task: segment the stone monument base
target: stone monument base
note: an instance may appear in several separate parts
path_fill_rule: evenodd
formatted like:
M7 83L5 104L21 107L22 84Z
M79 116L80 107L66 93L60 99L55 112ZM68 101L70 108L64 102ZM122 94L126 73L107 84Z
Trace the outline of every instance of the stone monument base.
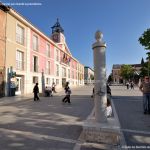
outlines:
M82 138L83 138L85 142L90 143L97 144L101 145L102 144L106 145L112 148L107 148L112 150L115 149L121 149L121 146L126 144L123 133L122 132L120 128L120 125L117 113L116 112L115 105L114 107L113 99L111 99L111 103L113 111L113 113L112 117L107 118L107 122L105 123L100 123L96 122L94 114L94 108L90 115L84 123L83 125L83 129Z
M109 118L107 122L108 123L97 123L94 118L91 118L89 119L84 122L83 129L83 137L86 142L101 143L106 144L113 145L115 146L120 145L120 126L117 125L114 118Z

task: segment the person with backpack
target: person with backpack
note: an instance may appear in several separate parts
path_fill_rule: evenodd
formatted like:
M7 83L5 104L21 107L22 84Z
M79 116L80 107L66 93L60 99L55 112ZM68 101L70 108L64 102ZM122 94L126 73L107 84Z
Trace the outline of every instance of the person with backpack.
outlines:
M64 98L63 97L62 102L64 102L67 103L65 102L71 103L70 100L71 90L69 86L69 82L66 82L65 88L64 89L66 94Z

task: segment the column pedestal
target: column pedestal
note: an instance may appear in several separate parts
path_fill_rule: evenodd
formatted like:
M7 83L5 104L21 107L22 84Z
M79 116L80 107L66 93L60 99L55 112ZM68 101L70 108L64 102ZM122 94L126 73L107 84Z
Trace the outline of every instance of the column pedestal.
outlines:
M113 111L113 116L109 118L107 118L107 122L106 123L102 123L98 122L95 120L94 109L93 110L91 114L85 122L84 121L83 128L83 133L82 137L86 143L103 144L106 146L107 145L108 145L110 149L111 146L111 149L117 149L121 148L121 145L126 145L122 131L120 129L120 124L118 119L118 115L117 115L113 101L112 99L111 102L111 103Z

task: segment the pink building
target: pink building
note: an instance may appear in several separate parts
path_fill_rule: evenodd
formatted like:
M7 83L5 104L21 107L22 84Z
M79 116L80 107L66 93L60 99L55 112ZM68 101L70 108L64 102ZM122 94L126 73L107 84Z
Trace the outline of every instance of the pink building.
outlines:
M62 88L66 82L70 82L70 86L79 86L84 85L84 67L77 59L73 57L67 45L65 40L64 31L60 25L58 20L52 28L52 33L51 37L48 37L33 25L24 18L17 12L11 8L7 14L7 22L6 27L7 25L6 46L6 71L6 81L7 85L5 87L7 94L11 90L9 85L13 85L13 87L16 87L16 94L25 94L32 93L33 86L38 82L39 83L40 91L41 93L45 86L51 86L54 81L57 85L56 88L58 89ZM15 74L12 77L12 72Z

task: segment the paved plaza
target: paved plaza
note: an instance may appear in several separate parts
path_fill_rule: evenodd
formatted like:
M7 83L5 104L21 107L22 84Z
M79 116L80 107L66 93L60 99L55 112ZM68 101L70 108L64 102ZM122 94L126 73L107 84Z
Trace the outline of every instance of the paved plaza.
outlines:
M28 96L26 100L24 96L22 100L18 97L11 97L6 97L1 99L0 108L0 149L3 150L63 150L73 150L73 149L78 141L78 139L82 131L82 126L83 122L88 116L91 112L93 108L93 101L90 96L91 96L92 87L84 87L73 89L73 93L71 97L71 104L63 104L61 100L64 95L64 91L58 93L52 97L41 97L41 100L36 102Z
M109 146L102 144L103 145L97 144L85 143L81 137L82 133L82 127L83 123L91 113L94 105L93 99L90 97L92 93L92 86L86 86L72 89L71 104L63 104L61 101L64 95L64 91L60 91L53 97L41 97L41 100L36 102L33 101L32 95L21 97L18 96L14 97L7 97L0 99L0 149L3 150L69 150L88 150L109 149ZM135 147L145 149L150 145L150 115L144 115L142 108L142 95L140 91L136 88L133 90L127 90L125 86L111 86L112 92L112 96L121 126L121 130L124 134L126 145L122 145L121 149L129 149Z
M128 148L129 149L136 149L134 148L141 149L150 149L150 115L144 115L143 112L142 98L142 94L136 86L134 90L129 89L128 91L125 86L115 86L113 87L111 86L114 104L115 104L115 108L117 112L119 119L121 127L121 129L124 135L126 143L126 145L123 145L122 148L124 149Z

